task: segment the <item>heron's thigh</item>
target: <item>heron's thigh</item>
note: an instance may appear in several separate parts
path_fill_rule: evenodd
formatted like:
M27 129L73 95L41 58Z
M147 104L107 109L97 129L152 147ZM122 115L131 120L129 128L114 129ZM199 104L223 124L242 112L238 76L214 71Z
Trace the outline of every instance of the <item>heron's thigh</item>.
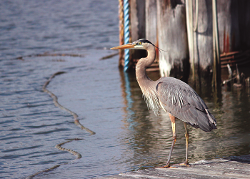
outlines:
M169 112L169 116L172 123L175 123L176 119L175 116L174 116L170 113Z

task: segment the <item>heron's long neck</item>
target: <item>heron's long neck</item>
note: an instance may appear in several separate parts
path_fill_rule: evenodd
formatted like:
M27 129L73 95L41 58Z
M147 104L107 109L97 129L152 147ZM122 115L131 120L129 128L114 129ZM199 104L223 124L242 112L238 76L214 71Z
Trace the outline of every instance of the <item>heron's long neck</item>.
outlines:
M144 84L152 82L152 80L147 76L146 72L146 68L150 66L154 62L155 58L155 47L152 45L150 45L147 50L148 54L149 55L145 58L141 58L138 62L136 66L136 78L141 88L143 88L141 87L145 85Z
M146 68L148 67L154 62L155 58L155 48L152 44L147 50L148 52L148 56L139 60L136 66L136 78L138 82L142 92L146 100L146 102L149 108L151 109L157 114L160 107L159 107L160 105L159 100L156 93L156 83L158 83L154 81L149 78L146 73Z

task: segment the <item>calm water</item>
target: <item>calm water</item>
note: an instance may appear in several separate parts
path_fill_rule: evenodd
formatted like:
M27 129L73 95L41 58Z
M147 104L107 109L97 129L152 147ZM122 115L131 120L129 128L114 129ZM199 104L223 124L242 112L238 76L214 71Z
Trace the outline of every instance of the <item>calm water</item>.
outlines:
M162 165L166 162L172 138L171 127L168 115L163 112L157 117L147 109L146 105L141 96L134 74L124 75L118 68L118 56L113 57L107 60L99 60L102 57L110 54L114 51L104 50L118 44L118 0L107 1L95 0L63 0L31 1L25 0L13 1L1 0L0 5L0 125L0 178L25 178L38 172L59 165L56 169L39 174L34 178L90 178L117 174L123 172ZM206 133L196 129L190 128L190 151L189 156L191 163L198 160L250 154L250 98L248 90L234 89L230 91L223 87L221 97L216 100L211 92L200 93L218 122L218 129L210 133ZM97 133L92 135L76 126L71 115L55 106L50 96L42 91L43 85L50 76L59 71L67 72L55 77L48 86L49 90L57 95L59 103L78 114L81 124ZM177 133L178 137L172 158L173 163L183 162L185 158L185 145L184 128L182 122L177 121ZM73 141L62 146L80 153L83 157L78 159L73 155L65 151L59 150L54 146L71 138L79 138L84 140ZM150 76L155 79L159 78L158 73L151 73Z

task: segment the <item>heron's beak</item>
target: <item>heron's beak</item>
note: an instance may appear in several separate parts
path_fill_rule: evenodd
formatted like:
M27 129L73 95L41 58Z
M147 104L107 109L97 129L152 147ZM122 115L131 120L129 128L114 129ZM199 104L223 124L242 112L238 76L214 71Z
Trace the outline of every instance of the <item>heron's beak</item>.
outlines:
M129 49L134 48L135 45L134 45L130 43L128 44L122 45L111 48L112 49Z

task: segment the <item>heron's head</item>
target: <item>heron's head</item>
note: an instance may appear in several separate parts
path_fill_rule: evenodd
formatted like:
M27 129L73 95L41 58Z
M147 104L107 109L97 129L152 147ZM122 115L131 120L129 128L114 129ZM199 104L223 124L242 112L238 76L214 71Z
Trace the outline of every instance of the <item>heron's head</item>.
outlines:
M142 49L147 50L149 46L153 46L151 45L155 46L149 41L144 39L140 39L136 41L134 41L134 42L123 45L121 45L116 47L110 48L113 49Z

